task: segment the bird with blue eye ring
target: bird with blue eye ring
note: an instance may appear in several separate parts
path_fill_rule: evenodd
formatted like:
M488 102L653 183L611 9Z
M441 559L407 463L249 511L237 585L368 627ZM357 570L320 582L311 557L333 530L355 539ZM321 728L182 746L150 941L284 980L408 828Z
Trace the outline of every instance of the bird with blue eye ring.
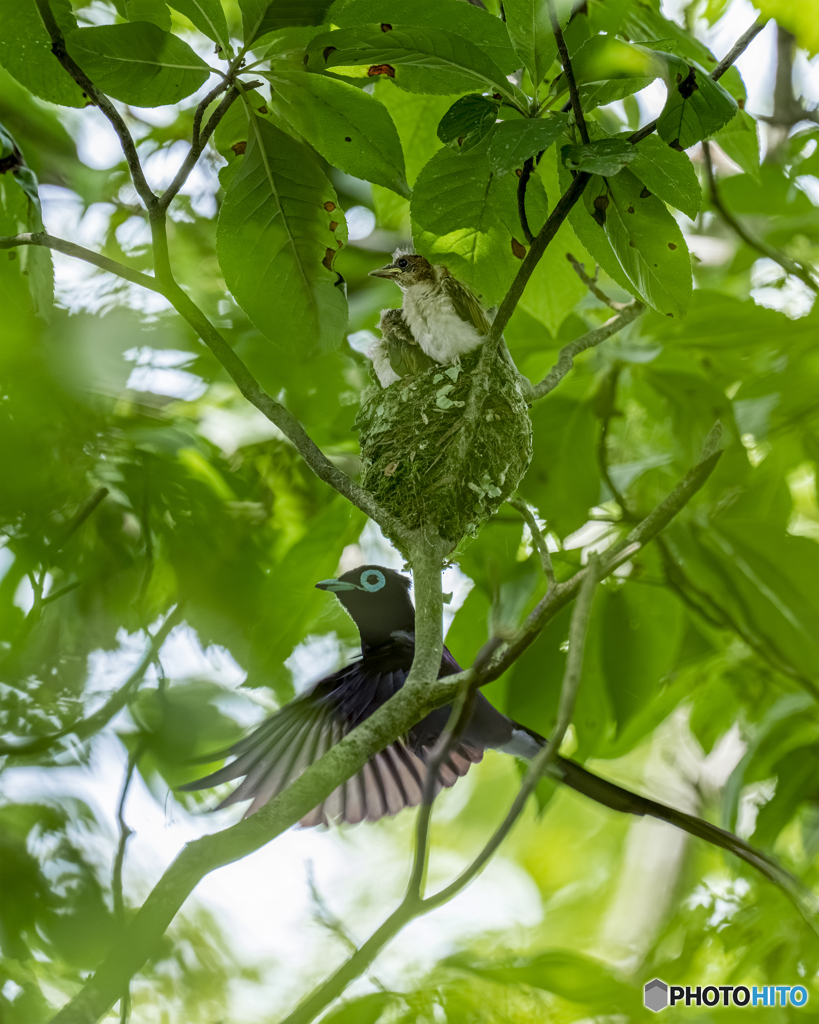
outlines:
M236 760L215 772L180 789L199 790L244 777L242 782L216 809L249 800L247 817L277 795L357 725L370 716L405 684L412 663L415 646L415 611L409 594L411 579L383 566L365 565L314 586L334 594L359 628L362 655L343 668L319 681L308 691L266 719L244 739L227 750L208 756L211 761L233 755ZM357 775L338 786L328 798L301 819L302 826L327 825L330 821L347 822L374 821L421 802L430 753L446 724L451 710L449 706L433 710L403 737L375 755ZM621 812L655 817L710 841L757 865L764 855L710 823L631 792L597 776L570 759L558 756L548 770L554 778L602 805ZM498 712L480 692L476 694L470 719L439 770L435 790L451 786L483 757L484 749L495 749L529 760L546 744L543 736ZM447 647L443 648L439 678L461 671Z

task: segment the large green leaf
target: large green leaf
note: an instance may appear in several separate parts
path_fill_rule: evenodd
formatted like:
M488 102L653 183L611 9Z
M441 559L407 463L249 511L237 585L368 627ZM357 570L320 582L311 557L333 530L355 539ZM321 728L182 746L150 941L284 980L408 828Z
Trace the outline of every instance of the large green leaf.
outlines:
M225 51L230 52L230 37L224 11L219 0L168 0L171 6L190 20L202 33L215 42Z
M338 343L346 326L346 300L332 266L333 256L346 239L346 226L332 186L307 148L262 119L254 117L242 166L230 184L220 212L217 230L217 255L226 282L238 302L261 332L274 343L309 350Z
M633 290L658 312L675 317L683 316L691 300L692 282L689 254L682 232L664 205L628 170L609 178L594 176L583 194L583 202L588 216L592 218L605 235Z
M397 130L404 155L407 180L413 186L419 173L430 157L442 146L437 134L437 128L443 116L456 97L413 94L400 89L388 78L377 80L374 95L387 109Z
M478 85L481 89L497 92L514 101L526 103L526 98L517 87L511 84L502 70L486 52L470 41L456 34L435 28L396 24L384 32L378 25L371 28L346 29L316 37L309 49L311 70L322 70L348 66L368 66L368 74L395 77L399 68L411 68L443 74L431 81L428 91L424 87L423 79L414 80L413 91L448 92L468 91Z
M442 118L437 130L437 134L440 141L462 151L467 151L479 143L492 131L498 114L499 104L497 100L477 94L470 94L458 99Z
M761 183L759 146L756 121L744 110L739 108L733 118L713 138L728 156L756 181Z
M37 96L50 102L67 106L84 107L88 101L82 90L62 67L51 51L51 42L34 0L16 0L0 4L0 63L23 85ZM70 0L53 0L51 6L60 29L66 34L76 30L77 26L71 8Z
M624 139L604 138L592 141L584 145L570 145L562 147L561 154L564 164L572 171L586 171L595 175L612 176L633 161L636 155L635 147Z
M305 26L321 24L332 0L238 0L242 15L245 45L249 46L265 35L277 29L295 26Z
M143 21L152 23L162 30L167 32L171 31L171 15L165 0L125 0L125 9L128 22L136 22Z
M684 150L717 132L731 121L738 109L736 101L719 82L714 82L702 68L692 62L688 64L669 54L669 65L667 76L668 97L665 105L657 121L657 130L661 138L676 148Z
M102 91L122 101L137 106L152 107L175 103L194 92L206 82L210 74L207 64L183 41L147 22L81 28L65 38L68 52Z
M514 276L525 253L524 238L517 214L517 179L514 174L493 175L490 168L486 143L466 153L460 153L448 148L441 149L420 173L413 191L411 206L414 239L419 250L435 262L444 264L479 294L487 306L500 301ZM545 194L538 178L532 177L527 196L527 211L533 224L539 224L546 216Z
M640 141L634 148L636 154L629 166L633 174L643 182L648 189L662 201L680 210L693 220L697 216L702 204L702 192L697 174L688 156L676 150L653 134Z
M548 4L539 0L508 0L504 7L509 33L514 47L528 72L535 87L539 85L557 57L557 47L550 19ZM557 0L555 7L559 23L564 30L571 16L572 6L570 0Z
M403 196L408 196L410 190L405 177L403 153L397 131L387 110L378 100L349 84L326 77L301 72L290 75L271 75L275 110L331 164L352 175L387 187Z
M522 120L504 121L497 125L490 141L489 152L490 165L494 173L500 174L515 170L521 169L526 159L546 150L562 136L568 123L568 114L556 113L543 120Z
M507 27L501 19L491 15L485 10L458 0L413 0L410 5L401 0L337 0L328 12L327 21L343 28L365 25L409 25L444 30L458 35L478 46L507 75L519 68L519 62L510 42Z

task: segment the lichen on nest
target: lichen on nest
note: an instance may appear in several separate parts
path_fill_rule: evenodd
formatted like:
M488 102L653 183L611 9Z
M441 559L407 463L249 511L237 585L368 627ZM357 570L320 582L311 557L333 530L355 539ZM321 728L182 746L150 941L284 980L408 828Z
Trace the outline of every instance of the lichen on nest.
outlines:
M526 406L515 371L502 359L497 359L474 438L462 464L457 464L458 439L481 350L463 357L461 366L435 366L421 374L405 377L384 389L375 385L364 390L356 426L360 431L363 487L407 529L434 528L454 549L466 535L476 535L481 526L516 489L532 458L532 429Z

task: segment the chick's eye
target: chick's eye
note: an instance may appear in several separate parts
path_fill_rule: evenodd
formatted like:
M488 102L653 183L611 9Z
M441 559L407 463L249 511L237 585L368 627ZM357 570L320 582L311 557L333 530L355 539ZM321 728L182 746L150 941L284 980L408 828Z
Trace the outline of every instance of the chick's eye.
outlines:
M380 571L374 570L367 570L361 576L361 586L366 590L370 592L374 592L379 590L385 586L385 577Z
M404 258L397 260L397 266L402 269L404 269L409 265L409 261Z

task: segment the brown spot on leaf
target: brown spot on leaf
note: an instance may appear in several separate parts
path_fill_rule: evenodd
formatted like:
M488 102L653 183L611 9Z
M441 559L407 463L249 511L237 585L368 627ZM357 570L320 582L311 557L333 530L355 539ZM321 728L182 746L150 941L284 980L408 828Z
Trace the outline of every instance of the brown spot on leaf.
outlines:
M745 99L740 97L737 101L738 108L741 110L745 110Z
M337 248L340 249L341 249L343 245L343 241L339 239L337 241Z
M333 233L337 228L339 223L335 221L331 221L329 224L329 228Z
M628 213L633 214L635 211L633 206L629 206L627 211Z
M0 174L5 174L7 171L12 170L19 166L20 162L16 154L12 153L0 160Z
M395 473L399 465L399 462L395 461L388 464L383 471L385 476L393 476Z
M671 318L673 318L673 314L671 313L667 313L666 315Z
M465 136L462 136L457 138L457 143L460 148L462 146L465 139Z
M516 175L519 179L522 175L522 170L520 169L516 169L515 172Z
M332 263L335 255L335 251L330 248L326 248L325 255L321 262L327 269L332 271Z
M258 108L258 112L264 115L268 114L268 109L267 107L263 105Z
M385 75L391 78L395 78L395 70L390 64L381 64L377 65L369 66L367 73L368 77L375 77L381 75Z
M636 248L635 244L633 240L629 240L629 246L635 248Z
M351 137L345 137L345 142L351 142Z
M500 93L492 93L492 98L498 101L499 101L503 98L502 97Z
M392 31L392 25L387 23L381 23L380 27L382 32L387 32Z
M651 195L650 191L646 188L645 187L641 190L640 194L640 198L647 198L651 196Z
M245 153L247 145L247 141L240 141L231 146L232 151L237 155L242 155Z
M323 58L325 62L326 62L331 54L337 50L337 48L333 46L327 46L323 51Z
M324 205L324 209L329 212L335 211L336 205L331 201L327 201Z
M675 243L668 242L668 248L671 250L676 250L677 246Z
M604 195L596 197L593 203L595 208L601 210L605 210L609 204L608 196Z
M526 250L524 246L513 237L511 241L511 246L513 254L515 257L522 260L526 254Z
M692 67L690 67L688 77L678 85L678 90L681 96L685 99L690 98L693 93L699 89L696 79L696 70Z
M306 67L309 61L309 56L310 55L306 54L303 58L303 63Z

